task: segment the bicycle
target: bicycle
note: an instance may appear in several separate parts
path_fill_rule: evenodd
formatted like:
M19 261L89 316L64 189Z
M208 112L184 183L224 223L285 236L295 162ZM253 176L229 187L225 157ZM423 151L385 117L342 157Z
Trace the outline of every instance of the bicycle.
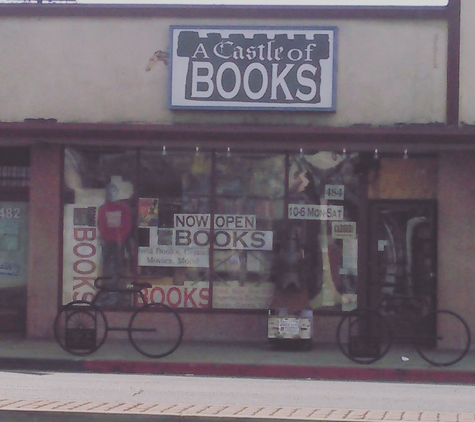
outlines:
M58 313L54 321L54 333L56 341L63 349L72 354L81 356L88 355L98 350L104 343L109 331L127 331L129 341L136 350L145 356L152 358L161 358L174 352L179 346L182 340L184 331L183 323L179 314L169 306L159 303L147 303L143 289L153 287L148 283L142 283L134 282L132 278L122 277L115 281L132 281L125 287L110 286L106 281L112 280L112 276L96 277L94 284L97 290L92 301L75 300L63 306ZM111 292L122 296L130 294L133 301L138 294L142 304L138 307L134 305L132 309L132 313L127 327L113 327L109 326L106 316L99 303L101 297L107 297Z
M415 325L412 335L396 337L403 339L410 340L418 353L426 362L439 367L452 365L463 359L470 349L471 343L471 335L469 327L465 320L455 312L448 310L431 310L420 315ZM388 320L379 310L371 309L356 309L343 316L338 325L336 335L338 345L342 353L352 361L362 364L371 364L383 358L389 350L395 338ZM393 295L390 299L386 296L383 300L392 300L396 302L389 309L396 313L406 309L413 313L418 309L428 309L423 306L428 296L420 297L409 297L401 295Z

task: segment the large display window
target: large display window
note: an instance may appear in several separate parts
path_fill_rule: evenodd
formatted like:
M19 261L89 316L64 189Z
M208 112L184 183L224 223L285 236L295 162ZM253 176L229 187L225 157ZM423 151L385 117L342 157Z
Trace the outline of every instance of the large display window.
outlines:
M296 154L290 156L289 186L288 223L284 232L286 239L282 247L281 273L281 283L285 291L291 285L304 292L311 309L332 308L350 310L356 307L357 297L358 255L358 215L360 195L360 170L358 154L337 154L333 152L320 152L313 154Z
M285 176L285 155L261 154L228 153L216 155L215 210L213 269L214 278L212 294L214 308L256 308L265 309L271 306L274 297L275 283L273 271L275 264L274 241L274 232L284 217Z
M196 308L210 308L210 266L211 186L212 155L208 152L169 152L163 150L158 152L150 151L139 151L139 185L136 189L139 193L138 204L139 220L138 275L154 286L148 292L148 300L167 304L173 307Z
M355 168L359 156L325 152L291 154L224 151L170 151L165 148L158 150L137 149L108 151L67 148L65 152L63 302L91 299L94 292L93 280L98 276L109 276L112 283L120 283L124 276L152 284L146 300L165 303L176 308L211 309L266 309L274 307L349 309L356 304L357 268L357 233L359 178ZM110 301L102 305L130 305L111 294Z

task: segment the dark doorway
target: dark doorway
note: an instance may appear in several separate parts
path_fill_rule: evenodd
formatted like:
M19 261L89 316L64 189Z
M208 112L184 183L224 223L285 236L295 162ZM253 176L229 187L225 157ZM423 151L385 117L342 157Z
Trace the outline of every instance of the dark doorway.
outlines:
M429 312L436 309L437 297L436 264L436 247L437 243L436 230L436 201L428 200L413 200L399 201L379 200L370 202L370 262L369 302L372 308L377 308L390 322L396 342L406 342L412 334L415 323Z

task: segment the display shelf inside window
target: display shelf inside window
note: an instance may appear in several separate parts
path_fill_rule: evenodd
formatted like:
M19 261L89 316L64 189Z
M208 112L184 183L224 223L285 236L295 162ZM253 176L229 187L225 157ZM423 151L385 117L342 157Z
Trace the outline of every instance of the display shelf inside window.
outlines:
M0 166L0 189L11 188L28 188L30 179L30 171L29 167L13 166Z
M218 156L216 170L216 212L227 214L255 214L259 224L262 228L272 229L272 221L284 218L284 177L285 173L284 156L280 155L271 156L259 154L234 154L230 156Z
M200 155L193 157L189 171L183 173L182 180L182 195L181 199L182 203L182 212L187 213L208 213L210 210L211 183L210 178L210 157L204 157Z

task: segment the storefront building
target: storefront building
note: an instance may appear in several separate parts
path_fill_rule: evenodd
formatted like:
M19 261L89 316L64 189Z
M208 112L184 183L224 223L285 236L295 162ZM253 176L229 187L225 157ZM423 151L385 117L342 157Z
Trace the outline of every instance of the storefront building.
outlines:
M475 248L472 175L475 153L473 60L470 48L475 32L471 24L475 9L470 0L451 0L447 7L394 8L166 6L100 6L53 4L2 5L0 108L0 247L0 324L8 331L25 331L29 337L51 338L53 319L62 303L93 298L95 277L122 275L151 283L147 300L166 303L181 312L187 340L250 341L266 339L268 309L313 310L315 342L332 342L340 315L359 306L381 306L389 316L394 299L425 296L427 307L453 309L475 326L472 252ZM112 296L105 306L118 317L133 304Z

